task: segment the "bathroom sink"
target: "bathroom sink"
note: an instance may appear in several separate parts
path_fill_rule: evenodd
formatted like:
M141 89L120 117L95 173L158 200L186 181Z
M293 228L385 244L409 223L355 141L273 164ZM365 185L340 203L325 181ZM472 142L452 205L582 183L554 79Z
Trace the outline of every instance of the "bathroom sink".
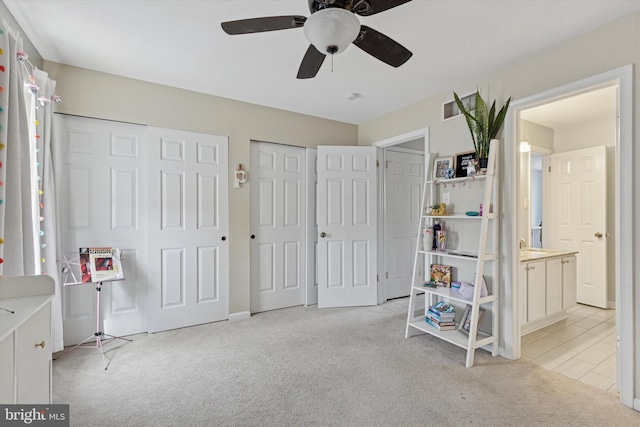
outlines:
M543 249L535 248L524 248L520 251L530 255L546 255L554 253L559 251Z

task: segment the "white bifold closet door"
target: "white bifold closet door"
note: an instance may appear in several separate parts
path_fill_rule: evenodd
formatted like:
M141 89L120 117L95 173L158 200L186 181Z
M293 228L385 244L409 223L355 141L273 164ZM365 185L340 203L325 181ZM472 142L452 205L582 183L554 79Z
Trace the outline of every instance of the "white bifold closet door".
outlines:
M125 280L103 283L100 306L103 332L119 336L184 327L228 318L228 137L218 136L56 114L55 158L61 243L64 258L77 258L79 247L103 246L119 248L121 252ZM64 345L76 344L96 332L96 293L94 284L63 287Z
M228 223L228 137L223 137L169 129L149 128L147 137L148 151L148 235L149 331L164 330L228 319L229 244Z
M147 231L145 219L147 175L145 171L145 126L56 114L56 141L53 145L59 216L60 241L63 259L77 259L80 247L115 247L121 249L125 280L103 283L101 297L101 315L105 332L114 335L129 335L147 330L146 235ZM65 345L76 344L96 332L96 296L95 283L63 287L62 302Z

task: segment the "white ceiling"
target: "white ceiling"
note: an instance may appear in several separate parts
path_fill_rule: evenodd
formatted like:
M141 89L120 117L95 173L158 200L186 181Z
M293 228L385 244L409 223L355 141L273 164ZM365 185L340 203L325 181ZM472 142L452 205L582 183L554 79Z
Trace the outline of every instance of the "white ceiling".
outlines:
M370 26L399 42L413 52L413 57L400 68L392 68L353 46L334 58L333 71L328 57L315 79L296 80L297 69L308 46L302 28L230 37L221 30L220 23L224 21L275 15L309 15L307 0L113 1L85 0L3 0L44 59L80 67L349 123L359 124L469 81L615 19L640 9L639 0L539 0L535 1L447 0L417 0L369 17L359 17L361 24ZM361 94L355 101L346 99L351 92Z
M553 129L557 129L574 126L606 118L615 118L617 110L617 88L614 86L604 88L595 90L578 95L569 97L537 107L521 111L521 118L547 127Z

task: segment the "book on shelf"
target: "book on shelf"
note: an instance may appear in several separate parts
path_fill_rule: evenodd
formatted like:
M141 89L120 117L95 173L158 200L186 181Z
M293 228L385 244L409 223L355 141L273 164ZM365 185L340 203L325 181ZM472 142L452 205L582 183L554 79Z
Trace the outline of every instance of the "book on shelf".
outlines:
M444 331L454 330L456 329L455 324L453 325L442 325L434 321L428 317L425 318L426 323L439 330Z
M427 310L426 315L433 319L434 320L440 322L453 322L455 318L455 314L451 315L443 315L437 314L429 310Z
M442 301L439 302L427 308L426 315L435 321L442 323L443 322L453 322L455 318L455 307Z
M438 309L431 307L427 308L427 312L432 314L435 318L440 319L450 319L455 317L455 311L453 312L443 312L438 310Z
M454 306L443 301L440 301L435 304L428 307L430 309L436 313L442 313L440 314L450 313L454 315L455 315L455 308Z
M432 320L434 322L441 326L444 326L455 325L455 318L451 318L441 319L436 316L434 316L432 312L427 312L425 316Z

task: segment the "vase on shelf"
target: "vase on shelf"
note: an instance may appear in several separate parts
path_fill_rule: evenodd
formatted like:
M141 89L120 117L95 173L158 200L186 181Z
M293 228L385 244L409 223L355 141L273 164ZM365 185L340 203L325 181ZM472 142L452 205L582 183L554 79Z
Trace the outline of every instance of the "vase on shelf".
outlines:
M479 174L482 175L486 175L488 166L488 159L487 157L483 157L478 160Z

